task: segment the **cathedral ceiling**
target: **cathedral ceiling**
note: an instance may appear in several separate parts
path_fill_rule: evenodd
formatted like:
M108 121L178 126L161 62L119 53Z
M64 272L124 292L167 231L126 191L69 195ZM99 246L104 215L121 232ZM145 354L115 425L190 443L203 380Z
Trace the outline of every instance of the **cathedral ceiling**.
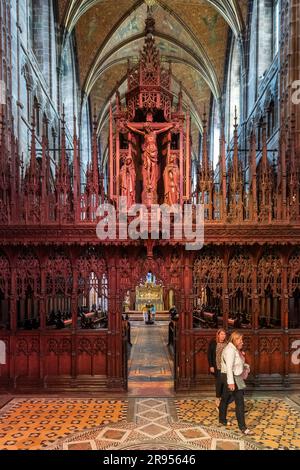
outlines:
M156 21L156 42L160 50L163 61L172 63L173 83L173 91L178 90L179 80L183 82L184 102L191 110L195 136L201 127L201 117L204 107L209 108L212 95L219 99L222 93L228 36L230 28L236 36L243 30L247 15L248 0L156 0L153 15ZM99 130L104 131L109 101L113 96L117 86L122 88L122 83L125 79L127 61L137 61L144 37L144 23L146 16L146 3L141 0L61 0L59 4L60 21L66 32L75 30L81 86L85 95L91 97L92 105L96 110L99 122Z

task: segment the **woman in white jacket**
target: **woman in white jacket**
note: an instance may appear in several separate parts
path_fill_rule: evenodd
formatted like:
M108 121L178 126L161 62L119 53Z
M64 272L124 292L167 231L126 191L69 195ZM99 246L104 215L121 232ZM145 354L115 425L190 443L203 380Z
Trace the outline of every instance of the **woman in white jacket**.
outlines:
M235 330L231 335L228 345L223 350L221 361L221 380L223 383L223 392L219 408L219 422L223 425L227 425L227 410L230 399L233 395L236 407L236 414L239 428L245 435L253 435L254 433L248 429L245 423L244 390L246 387L244 379L250 367L245 362L244 354L241 352L243 345L243 335Z

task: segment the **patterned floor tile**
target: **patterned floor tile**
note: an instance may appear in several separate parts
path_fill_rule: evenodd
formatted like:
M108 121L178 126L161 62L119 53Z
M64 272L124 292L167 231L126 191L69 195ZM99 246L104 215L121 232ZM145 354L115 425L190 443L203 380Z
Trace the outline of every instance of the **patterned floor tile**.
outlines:
M259 450L261 447L251 442L247 441L241 436L223 429L213 428L208 428L177 422L173 420L169 413L169 403L167 399L153 400L137 399L135 405L135 410L146 409L150 410L150 405L154 406L155 416L148 415L148 422L144 424L143 419L139 414L135 414L133 423L121 423L102 427L74 435L68 438L61 439L48 449L63 450L94 449L117 450L175 450L183 450L187 449L198 450L209 450L213 449L232 450ZM158 424L157 420L160 413L162 421Z
M36 399L16 398L0 410L0 450L6 450L29 449L42 449L54 442L60 437L67 436L83 430L97 427L102 424L116 423L126 418L127 406L127 402L118 400L72 399L46 399L42 398Z
M299 432L300 426L300 414L299 410L292 406L288 400L275 398L257 399L246 400L246 418L247 426L255 432L255 436L251 437L252 440L266 448L273 449L300 449L300 436ZM178 419L181 421L200 424L206 426L216 426L218 423L218 414L215 408L214 400L176 400ZM233 423L232 430L238 432L237 422L235 421L234 404L229 408L228 419Z

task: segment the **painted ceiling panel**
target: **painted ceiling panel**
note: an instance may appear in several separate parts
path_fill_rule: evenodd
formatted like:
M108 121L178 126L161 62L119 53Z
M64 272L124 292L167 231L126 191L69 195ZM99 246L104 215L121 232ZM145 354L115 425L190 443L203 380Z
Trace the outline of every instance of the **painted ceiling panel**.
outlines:
M120 80L124 77L127 71L127 62L116 64L102 74L96 85L93 89L91 94L91 98L93 105L93 110L96 106L97 114L101 114L101 110L105 105L110 98L116 88L116 84L120 84Z
M110 64L121 61L126 62L130 60L131 63L137 63L139 59L141 50L144 44L144 37L120 48L113 55L108 55L106 61L100 62L98 67L95 71L95 78L99 77L103 70L105 70ZM156 37L156 45L160 51L161 61L166 64L177 62L184 62L192 64L195 68L199 68L199 64L196 59L183 49L167 40Z
M173 64L172 69L173 73L175 77L179 77L183 84L184 88L188 90L189 94L194 98L194 103L196 103L196 108L200 115L203 113L204 103L207 103L211 96L211 92L208 86L204 80L200 76L197 72L190 67L182 64Z
M135 36L143 32L145 28L145 21L147 9L145 4L143 4L131 13L123 22L117 30L113 34L101 52L100 57L101 58L106 55L109 51L113 49L119 44L123 42L131 37Z
M209 0L157 0L153 8L153 15L156 21L157 42L163 62L172 61L173 92L178 92L178 82L182 81L184 89L184 101L191 109L194 130L193 134L197 134L201 120L199 116L203 113L204 105L209 109L212 89L218 94L223 86L229 25ZM96 108L99 117L107 111L107 105L116 86L125 75L127 68L127 60L137 61L145 39L137 39L144 34L146 11L146 5L140 0L73 0L69 0L69 23L75 25L74 17L78 19L75 29L81 86L91 95L92 106ZM247 15L248 0L242 0L238 2L245 20ZM65 14L67 1L63 0L59 2L61 18ZM205 75L210 84L211 90L204 79Z
M98 52L102 49L100 57L104 57L113 48L121 42L139 34L143 34L146 9L144 4L131 13L128 17L112 35L106 45L104 42L120 18L134 5L135 1L121 0L118 4L118 14L111 3L103 2L99 3L88 11L79 21L76 28L76 32L80 69L81 84L83 84ZM226 51L228 26L221 16L205 2L198 0L188 7L182 8L183 2L173 0L169 3L175 11L189 27L199 42L204 48L216 71L220 83L222 83L224 66L224 56ZM198 52L196 44L176 19L160 6L156 6L154 10L154 16L156 20L156 31L173 36L175 40ZM164 2L168 7L168 0Z
M134 0L118 0L116 9L116 3L109 0L110 1L103 1L98 3L84 15L80 19L76 27L76 36L79 60L80 74L81 83L83 83L99 49L108 35L126 12L137 2Z
M60 22L62 23L67 6L68 6L72 3L71 2L70 0L60 0L57 2L58 8L58 13Z
M239 6L241 10L244 22L247 24L247 20L249 7L249 0L239 0Z
M115 60L119 57L131 57L138 60L140 50L143 46L146 14L146 5L143 4L133 12L130 15L113 34L100 52L91 69L85 84L85 91L89 92L93 82L93 76L96 70L103 67L102 63L107 57L110 60ZM163 56L170 56L185 59L189 57L189 61L193 61L197 65L196 59L192 59L191 54L202 54L196 43L175 18L170 16L164 9L157 5L154 10L154 17L156 21L156 34L163 38L157 37L157 43ZM123 46L132 40L142 35L143 39L137 43L130 42L129 45ZM188 56L184 49L188 50L191 52ZM174 38L169 42L166 37ZM118 48L120 49L117 53L115 52Z
M205 0L191 0L187 2L180 0L162 0L160 4L164 4L174 11L185 23L203 46L215 69L220 83L223 81L224 69L224 61L226 53L228 34L228 25L221 15L211 6Z
M206 83L201 77L199 73L191 67L187 65L179 63L172 63L172 70L174 78L172 81L172 91L178 95L179 89L179 82L182 81L183 85L183 90L185 94L184 99L187 104L198 118L199 122L205 103L210 100L210 90ZM115 62L114 57L112 59L110 68L102 73L96 83L91 93L91 99L93 107L97 109L99 116L110 98L113 91L125 75L127 70L127 61L125 55L123 59L119 58L119 62Z
M135 10L120 26L112 36L108 42L104 47L100 55L100 58L104 56L117 45L132 37L143 33L145 29L145 21L147 13L146 5L143 4ZM197 46L196 44L178 21L158 5L156 5L153 11L153 16L156 22L156 32L164 34L174 37L178 41L196 50Z

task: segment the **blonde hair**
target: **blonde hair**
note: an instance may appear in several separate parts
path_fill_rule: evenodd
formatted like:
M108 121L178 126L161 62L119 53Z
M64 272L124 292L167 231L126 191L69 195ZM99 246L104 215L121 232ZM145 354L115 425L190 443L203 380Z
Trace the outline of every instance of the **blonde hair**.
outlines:
M217 330L216 337L216 341L217 343L221 342L219 340L219 336L221 333L222 332L226 333L225 334L225 340L226 342L227 333L225 329L223 328L221 328Z
M234 344L236 347L236 343L239 338L243 337L243 334L237 331L233 331L231 334L229 341L230 342Z

